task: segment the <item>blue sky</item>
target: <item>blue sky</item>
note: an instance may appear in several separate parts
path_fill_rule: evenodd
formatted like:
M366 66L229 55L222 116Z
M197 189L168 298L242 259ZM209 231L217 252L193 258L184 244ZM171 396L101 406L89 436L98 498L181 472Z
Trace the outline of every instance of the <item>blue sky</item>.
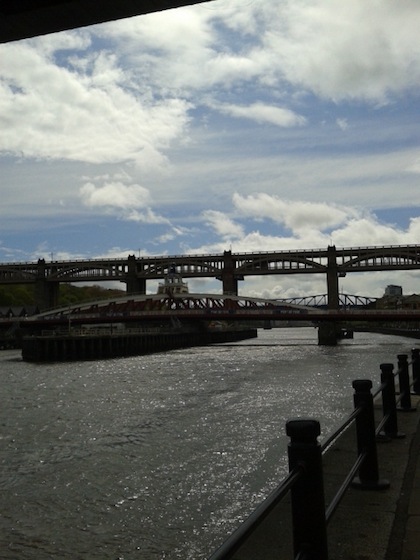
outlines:
M1 195L0 262L39 259L93 258L106 256L153 255L325 247L332 242L338 247L420 243L420 157L419 102L420 68L420 3L416 0L356 0L348 4L331 0L249 0L217 0L210 3L152 14L0 46L0 189ZM278 297L325 292L325 278L315 277L249 279L239 287L243 294ZM418 273L397 274L348 275L341 286L344 292L380 296L388 283L402 284L405 293L420 292ZM192 289L219 289L218 284L206 287L197 282Z

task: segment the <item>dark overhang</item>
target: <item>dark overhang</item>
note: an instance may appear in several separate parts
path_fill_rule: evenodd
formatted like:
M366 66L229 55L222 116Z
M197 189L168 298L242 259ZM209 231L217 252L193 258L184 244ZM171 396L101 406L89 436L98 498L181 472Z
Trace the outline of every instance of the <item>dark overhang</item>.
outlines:
M212 0L0 0L0 43L8 42L36 36L90 25L164 10L183 6L196 4Z

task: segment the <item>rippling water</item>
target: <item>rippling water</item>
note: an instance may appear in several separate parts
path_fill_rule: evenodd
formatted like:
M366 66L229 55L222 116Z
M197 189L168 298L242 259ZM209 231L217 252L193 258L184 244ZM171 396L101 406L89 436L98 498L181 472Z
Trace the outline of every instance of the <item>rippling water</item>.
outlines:
M1 454L0 484L2 496L0 536L1 559L21 560L67 559L108 560L204 559L264 497L286 473L284 421L293 416L311 416L320 419L325 436L352 407L351 380L357 378L379 379L379 363L396 361L396 354L410 351L413 341L397 337L361 333L335 347L318 347L314 328L259 330L259 338L235 344L181 350L147 356L105 361L41 365L23 363L17 351L0 352L1 406L0 450Z

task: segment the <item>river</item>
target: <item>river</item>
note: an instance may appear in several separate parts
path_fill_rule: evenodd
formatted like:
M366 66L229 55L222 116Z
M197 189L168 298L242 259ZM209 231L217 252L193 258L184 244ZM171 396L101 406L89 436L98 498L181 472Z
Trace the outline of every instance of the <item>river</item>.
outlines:
M32 560L63 559L110 560L205 559L270 491L287 472L285 422L289 417L308 416L320 419L324 438L352 408L352 379L370 378L379 383L379 363L395 362L398 353L409 353L415 341L401 337L356 333L354 339L342 341L337 347L318 347L315 328L259 330L259 338L231 344L181 350L145 356L111 360L40 365L22 362L19 351L0 352L1 402L0 416L1 490L0 552L2 560Z

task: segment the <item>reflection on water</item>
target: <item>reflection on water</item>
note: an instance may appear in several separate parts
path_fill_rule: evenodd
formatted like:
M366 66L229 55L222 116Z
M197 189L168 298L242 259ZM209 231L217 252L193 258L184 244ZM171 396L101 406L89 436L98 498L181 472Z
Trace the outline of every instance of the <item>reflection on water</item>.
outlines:
M288 417L307 416L319 418L325 436L352 407L351 381L355 378L379 378L379 363L396 360L396 354L411 351L410 339L357 333L354 340L345 340L337 347L318 347L314 328L260 330L258 339L230 345L188 349L148 356L94 362L40 365L23 363L15 351L0 353L0 371L2 392L0 445L1 455L0 484L3 500L0 534L0 548L4 559L22 560L65 559L111 560L205 559L214 548L257 505L286 472L284 424Z

